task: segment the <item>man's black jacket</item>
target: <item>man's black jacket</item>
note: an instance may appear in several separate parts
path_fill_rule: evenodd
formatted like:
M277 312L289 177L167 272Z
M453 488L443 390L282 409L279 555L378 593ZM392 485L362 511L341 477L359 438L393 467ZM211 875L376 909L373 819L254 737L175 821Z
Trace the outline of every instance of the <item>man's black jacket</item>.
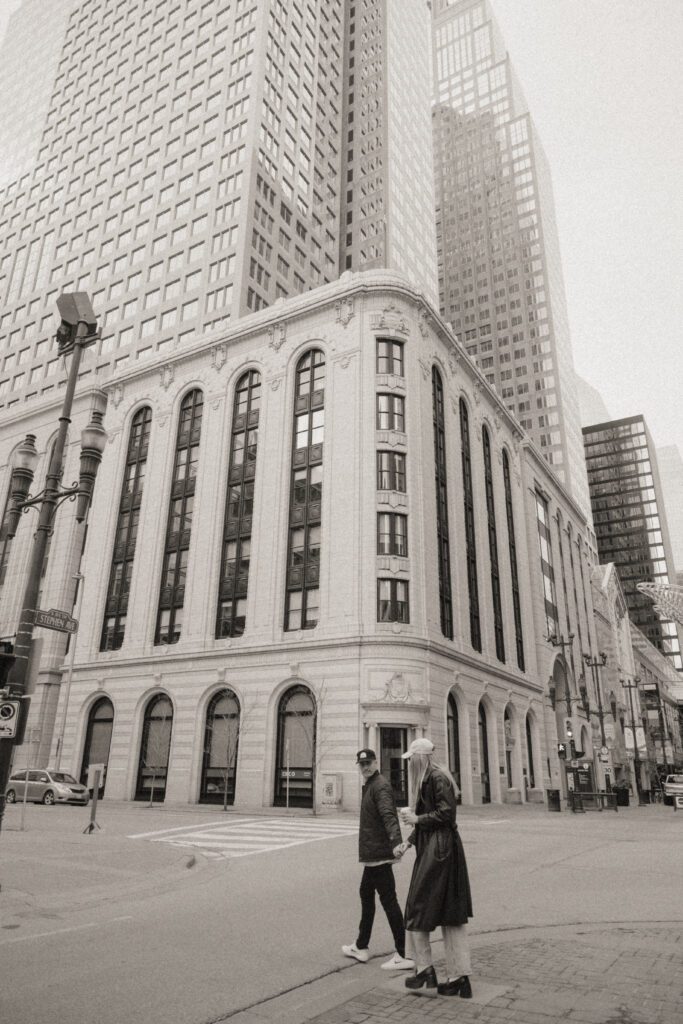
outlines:
M392 859L394 848L401 843L402 839L393 792L389 783L378 771L363 785L360 815L359 836L359 861L364 863Z

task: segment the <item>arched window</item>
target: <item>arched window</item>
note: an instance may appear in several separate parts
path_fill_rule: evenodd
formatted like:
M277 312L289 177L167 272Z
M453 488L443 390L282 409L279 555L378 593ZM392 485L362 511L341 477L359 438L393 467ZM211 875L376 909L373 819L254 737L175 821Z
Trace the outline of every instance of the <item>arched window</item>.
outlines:
M87 784L89 766L100 764L104 766L99 793L101 797L104 792L114 718L114 710L112 702L106 697L102 697L94 703L89 713L80 776L80 780L83 785Z
M528 784L530 788L535 788L535 768L533 752L532 731L530 714L527 714L526 719L526 736L527 750L528 772Z
M225 689L219 692L212 698L207 709L200 793L200 802L222 804L226 806L234 803L236 769L240 715L240 705L233 691Z
M505 662L505 653L504 634L501 599L500 573L499 569L494 495L490 437L487 428L483 427L482 434L488 533L491 571L491 582L496 656L501 662Z
M173 708L170 700L165 694L158 694L148 702L144 717L135 799L163 802L165 796L173 717Z
M560 630L555 585L555 577L553 564L552 543L548 510L548 503L538 491L535 491L536 514L543 582L546 626L548 636L559 634Z
M460 757L459 722L459 716L457 704L454 696L451 692L448 697L447 710L447 733L448 747L449 769L455 780L460 791L458 798L458 803L461 803L462 795Z
M324 409L325 358L321 350L310 350L297 363L296 376L293 433L286 590L284 622L284 630L311 629L317 624L319 613L319 590Z
M433 421L435 457L435 475L437 518L437 532L440 614L442 634L448 638L453 639L452 603L448 517L444 409L442 380L438 370L434 365L432 373Z
M152 410L145 406L136 413L131 424L121 496L119 506L117 523L100 646L100 650L116 650L122 646L125 632L128 600L134 561L152 417Z
M309 688L298 684L285 692L279 703L275 789L274 806L312 807L313 791L313 776L315 752L315 703Z
M181 632L190 539L203 407L203 396L201 390L193 390L186 395L181 405L177 436L172 485L165 544L155 644L172 644L178 642Z
M478 733L479 743L481 790L482 803L491 803L490 769L489 764L488 736L487 717L483 703L480 702L478 709Z
M524 647L523 642L521 609L515 535L511 484L509 460L507 452L503 449L503 472L509 552L511 571L511 584L513 604L517 661L519 669L525 671Z
M246 605L250 564L250 551L261 388L260 373L251 369L241 377L236 385L233 409L230 458L228 474L228 490L225 514L216 632L217 638L243 635L245 627Z
M463 399L460 399L459 406L461 434L461 454L464 500L464 511L469 604L470 632L472 647L477 651L481 652L481 631L479 609L476 546L474 504L471 463L469 423L469 417L467 407Z

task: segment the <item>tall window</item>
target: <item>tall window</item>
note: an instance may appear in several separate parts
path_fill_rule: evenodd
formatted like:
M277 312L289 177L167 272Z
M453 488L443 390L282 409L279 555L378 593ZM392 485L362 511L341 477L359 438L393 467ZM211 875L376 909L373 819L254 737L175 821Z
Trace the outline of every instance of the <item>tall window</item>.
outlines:
M491 581L496 655L499 661L505 662L505 651L503 622L501 602L501 589L498 556L496 523L490 438L488 430L484 427L482 432L483 436L483 445L485 484L489 546L491 569Z
M256 463L261 388L260 375L256 370L249 370L236 384L232 423L230 460L228 474L228 490L225 516L216 630L217 638L242 635L245 628L246 604L249 574L255 471Z
M325 365L324 354L319 350L311 350L302 357L297 366L296 375L288 549L284 630L310 629L317 624L319 612L319 589L323 443L324 433L324 399Z
M458 804L462 802L461 786L460 748L459 731L459 717L457 704L454 696L451 692L448 697L447 708L447 723L448 757L449 769L455 780L459 790L457 797Z
M311 807L313 803L313 778L315 762L316 716L316 706L312 693L304 685L295 685L283 694L278 706L278 725L274 806L288 806Z
M235 774L238 746L240 709L238 699L232 691L226 689L218 692L212 699L207 709L200 793L199 802L212 803L233 804L235 792Z
M381 430L392 430L401 432L405 431L405 399L401 396L382 393L378 393L376 397L377 404L376 419L376 429Z
M511 570L511 582L515 631L516 649L518 667L524 672L525 666L520 597L516 550L509 458L505 449L503 455L503 473L510 562Z
M165 694L158 694L150 700L145 710L138 770L135 799L163 802L165 796L173 719L173 708L170 700Z
M528 773L528 783L530 788L535 788L535 770L533 752L533 745L532 736L530 715L527 713L525 726L527 749Z
M391 340L381 339L377 339L377 346L376 369L377 374L389 374L399 376L404 376L403 347L403 343Z
M401 453L379 450L377 454L377 490L392 490L402 493L406 493L406 456Z
M441 630L444 636L453 639L452 603L448 515L445 439L445 425L442 380L437 368L432 367L433 421L435 457L435 471L439 589Z
M194 390L187 394L183 400L180 411L163 565L155 644L172 644L178 642L181 633L187 569L203 407L202 391Z
M131 425L114 545L101 639L100 650L116 650L122 646L125 631L129 593L135 553L152 417L151 409L145 406L135 414Z
M408 557L407 515L395 513L377 513L377 555L395 555L401 557Z
M103 796L104 792L114 718L114 708L108 697L101 697L95 703L91 709L89 714L80 775L80 780L83 785L87 784L89 764L102 764L104 768L100 783L99 795Z
M471 643L475 650L481 651L481 632L479 610L475 528L474 521L474 504L472 480L468 410L463 399L460 399L459 407L461 434L461 453L464 499L464 511L466 546L466 555L468 579L469 609Z
M378 607L377 614L378 622L390 622L409 623L409 586L408 581L389 578L379 578L377 582L377 593Z
M540 549L541 567L543 581L546 624L548 636L556 635L560 632L555 587L555 581L552 557L551 537L547 503L540 493L536 492L536 515Z

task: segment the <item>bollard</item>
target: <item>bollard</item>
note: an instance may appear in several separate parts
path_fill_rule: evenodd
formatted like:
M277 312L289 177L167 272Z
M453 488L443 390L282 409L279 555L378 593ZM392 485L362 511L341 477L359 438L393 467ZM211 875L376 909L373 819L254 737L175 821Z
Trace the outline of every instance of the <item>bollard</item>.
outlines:
M83 834L91 834L95 829L100 830L100 826L96 821L96 811L100 784L101 770L99 767L93 772L93 798L91 808L90 822L83 831Z

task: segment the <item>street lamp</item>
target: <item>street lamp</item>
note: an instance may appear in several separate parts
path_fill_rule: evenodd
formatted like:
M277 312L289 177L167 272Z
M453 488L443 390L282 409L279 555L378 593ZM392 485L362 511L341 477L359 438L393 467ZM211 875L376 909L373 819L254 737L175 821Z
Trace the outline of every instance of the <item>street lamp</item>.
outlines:
M108 435L102 425L103 411L93 411L91 421L81 434L79 482L67 488L60 487L67 435L80 363L84 349L98 339L97 323L88 295L83 292L62 294L56 302L62 320L56 334L59 355L72 355L58 429L43 490L31 498L29 492L38 459L34 435L29 434L16 451L10 488L10 504L6 520L7 536L12 538L16 534L21 514L32 506L38 510L38 524L33 539L31 555L13 653L14 662L9 671L3 696L21 700L25 694L27 670L35 621L41 573L48 541L57 507L66 499L77 500L76 515L77 522L83 522L91 502L95 480ZM5 796L15 737L0 739L0 829L4 812ZM26 712L26 701L22 701L24 720Z
M624 680L620 680L622 687L628 691L631 717L631 722L634 751L634 768L636 780L636 786L639 806L643 806L645 802L643 798L640 774L640 762L637 738L636 735L635 718L632 691L638 689L637 684L640 680L636 676L633 682L627 684Z
M598 702L598 715L600 724L602 748L606 747L606 738L604 726L604 715L601 694L601 690L598 671L599 666L605 666L607 662L607 656L604 652L600 652L598 656L591 658L590 654L582 654L586 666L591 668ZM585 704L588 712L588 701L586 697Z

